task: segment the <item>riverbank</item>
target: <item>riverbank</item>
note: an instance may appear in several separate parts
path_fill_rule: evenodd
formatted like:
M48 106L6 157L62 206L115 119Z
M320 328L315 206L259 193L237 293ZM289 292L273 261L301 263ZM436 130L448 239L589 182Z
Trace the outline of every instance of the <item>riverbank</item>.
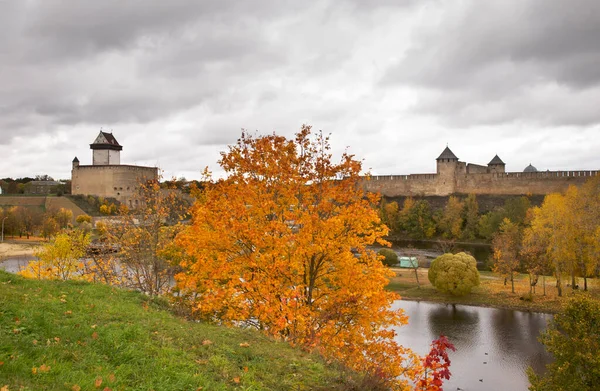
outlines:
M536 292L530 296L528 275L518 274L515 279L515 293L511 292L510 280L505 287L503 278L490 272L480 272L481 282L480 286L474 289L470 294L460 297L453 296L439 292L430 284L427 277L428 269L422 267L419 271L419 286L417 283L414 271L409 269L393 269L396 273L396 277L392 278L387 289L399 293L403 300L424 301L451 304L456 304L545 313L557 313L562 309L569 297L578 294L587 294L600 300L600 282L596 279L588 279L588 292L564 287L562 297L557 296L556 281L553 277L546 277L545 281L546 291L544 295L542 277L536 287Z
M36 240L6 240L2 243L0 243L0 261L7 258L33 255L36 250L41 246L40 242L37 238Z

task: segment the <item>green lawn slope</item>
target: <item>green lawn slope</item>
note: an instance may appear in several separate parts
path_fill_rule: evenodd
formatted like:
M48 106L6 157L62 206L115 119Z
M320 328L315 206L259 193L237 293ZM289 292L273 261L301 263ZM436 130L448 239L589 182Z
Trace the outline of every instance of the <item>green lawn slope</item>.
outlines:
M187 321L171 314L164 302L156 301L138 293L89 283L29 280L0 271L0 390L154 390L158 391L185 390L335 390L361 389L352 379L357 377L333 365L326 364L320 357L295 349L284 343L274 341L254 331L228 328Z

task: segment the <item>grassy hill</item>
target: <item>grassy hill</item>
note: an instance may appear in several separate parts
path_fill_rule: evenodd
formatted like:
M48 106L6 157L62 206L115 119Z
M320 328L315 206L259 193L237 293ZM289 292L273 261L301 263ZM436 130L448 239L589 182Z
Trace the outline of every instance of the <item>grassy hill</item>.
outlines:
M274 341L254 331L228 328L187 321L173 315L164 301L150 299L139 293L89 283L29 280L0 271L0 389L6 385L9 390L154 390L158 391L185 390L338 390L362 389L354 381L358 376L327 363L320 357L295 349L284 343Z

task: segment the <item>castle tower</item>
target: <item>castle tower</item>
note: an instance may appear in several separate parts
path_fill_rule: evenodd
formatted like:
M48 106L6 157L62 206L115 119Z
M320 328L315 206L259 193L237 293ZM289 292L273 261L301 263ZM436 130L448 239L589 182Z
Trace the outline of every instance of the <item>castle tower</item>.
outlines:
M74 169L78 168L80 163L78 158L76 157L75 157L72 162L72 169Z
M120 152L122 147L111 133L101 131L95 140L90 146L93 152L92 165L120 165Z
M488 172L493 173L505 173L505 163L500 159L498 155L494 155L496 156L488 163Z
M437 166L438 182L436 186L435 193L441 195L454 194L456 187L456 180L459 169L459 159L447 146L436 160Z

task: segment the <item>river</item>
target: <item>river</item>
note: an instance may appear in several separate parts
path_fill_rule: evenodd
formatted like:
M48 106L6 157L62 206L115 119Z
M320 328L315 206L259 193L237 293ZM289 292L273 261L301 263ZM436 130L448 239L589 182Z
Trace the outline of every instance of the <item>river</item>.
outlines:
M530 366L538 373L543 372L545 365L551 361L551 357L537 338L545 328L552 315L500 309L401 300L394 303L394 308L402 308L409 317L409 324L397 329L397 341L422 355L428 353L430 343L441 334L447 336L457 349L450 354L452 378L444 384L444 390L465 390L514 391L527 390L529 384L525 371Z

